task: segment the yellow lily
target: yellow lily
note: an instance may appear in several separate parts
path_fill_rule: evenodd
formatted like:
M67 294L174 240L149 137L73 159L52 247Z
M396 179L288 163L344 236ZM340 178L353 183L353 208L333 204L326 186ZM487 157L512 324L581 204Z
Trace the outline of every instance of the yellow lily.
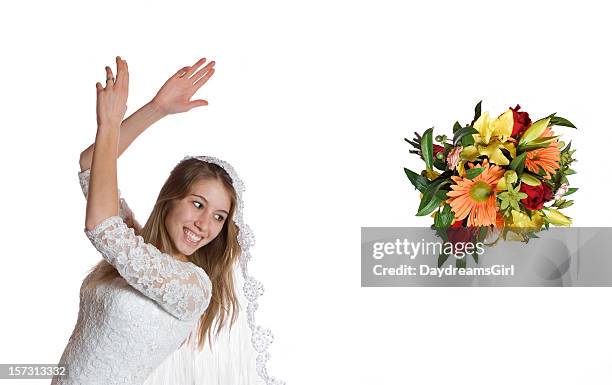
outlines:
M488 112L484 112L474 123L474 127L479 133L473 135L475 142L485 144L483 145L488 145L493 137L497 137L502 142L504 142L511 136L514 123L512 110L509 109L494 120L491 120Z
M539 211L533 211L531 215L531 219L527 214L515 210L511 210L512 218L509 227L525 228L529 228L539 230L543 224L544 220L544 215Z
M514 144L506 141L511 136L514 123L512 110L509 109L494 120L490 119L489 113L485 112L474 122L474 128L479 132L473 135L474 145L465 147L461 154L461 159L469 161L473 161L478 157L483 155L488 157L490 162L499 165L509 165L509 161L502 152L502 148L508 150L512 157L516 157L516 149Z
M539 120L535 122L524 132L519 141L519 144L528 144L540 137L540 136L546 129L549 126L551 118L547 117Z
M571 219L563 214L559 211L554 209L548 209L544 211L546 217L551 224L558 226L570 226L571 224Z
M539 232L544 222L543 215L540 211L533 211L531 218L526 214L512 209L511 216L512 217L507 219L506 227L508 227L510 231L509 230L505 237L506 240L523 241L525 240L525 235L534 232Z

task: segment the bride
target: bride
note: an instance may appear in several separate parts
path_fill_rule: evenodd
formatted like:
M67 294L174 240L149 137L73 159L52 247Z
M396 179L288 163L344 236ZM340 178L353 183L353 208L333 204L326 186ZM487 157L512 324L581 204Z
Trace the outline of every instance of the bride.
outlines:
M103 258L91 271L81 284L79 312L75 327L59 362L67 367L67 375L54 377L51 385L74 384L87 385L181 383L249 383L283 384L280 380L268 375L265 365L269 357L267 349L273 338L270 331L254 323L257 299L263 292L262 284L248 274L249 248L254 242L253 235L242 219L242 192L245 188L231 165L214 157L188 156L175 166L161 189L148 220L142 227L120 194L117 184L117 159L140 133L162 117L209 104L204 100L190 100L197 90L205 84L215 72L215 62L200 58L194 65L182 68L167 80L153 99L122 122L127 106L129 77L127 62L116 57L116 79L111 69L106 66L106 87L97 82L97 130L95 143L81 153L79 178L86 200L85 234ZM247 302L247 314L241 316L241 302ZM242 282L243 293L235 292ZM239 264L242 275L234 273Z

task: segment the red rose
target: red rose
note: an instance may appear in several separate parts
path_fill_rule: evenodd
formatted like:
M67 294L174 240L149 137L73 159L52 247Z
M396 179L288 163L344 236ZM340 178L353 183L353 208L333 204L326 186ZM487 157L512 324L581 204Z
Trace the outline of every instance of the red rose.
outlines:
M552 189L547 185L543 183L538 186L532 186L522 183L519 191L526 193L528 197L521 200L525 207L530 210L537 210L542 209L544 203L553 199Z
M455 245L459 243L474 242L476 234L479 229L478 227L463 227L463 220L457 220L448 228L447 233L448 238L449 242Z
M518 139L523 133L531 125L531 121L528 112L519 112L521 107L517 104L515 108L510 108L513 112L513 116L514 124L511 136L512 136Z
M434 159L437 159L437 154L439 153L443 153L444 151L444 147L436 144L433 144L433 155Z

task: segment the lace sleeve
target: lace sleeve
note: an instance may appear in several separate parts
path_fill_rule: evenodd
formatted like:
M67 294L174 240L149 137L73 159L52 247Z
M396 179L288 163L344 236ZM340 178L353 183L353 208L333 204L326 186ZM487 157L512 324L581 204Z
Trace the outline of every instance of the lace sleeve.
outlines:
M206 309L210 301L212 289L211 282L203 269L189 262L182 262L167 254L163 253L149 243L145 243L143 237L135 235L134 229L128 228L120 216L112 216L102 221L92 231L84 230L87 236L95 247L110 264L115 267L123 278L133 287L156 302L164 309L177 318L184 320L196 320Z
M132 211L129 207L126 201L121 197L121 192L118 188L119 202L119 216L124 220L128 227L134 228L139 235L141 233L142 227L137 221ZM88 196L89 183L90 177L90 169L87 169L78 173L79 181L83 193L86 200Z

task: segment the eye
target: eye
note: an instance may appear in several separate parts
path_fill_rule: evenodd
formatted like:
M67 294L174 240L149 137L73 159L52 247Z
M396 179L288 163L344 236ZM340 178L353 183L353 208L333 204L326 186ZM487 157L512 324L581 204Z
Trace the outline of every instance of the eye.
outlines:
M200 210L201 209L203 209L203 205L201 202L197 201L192 201L192 203L194 203L196 208ZM223 222L225 219L226 218L222 215L217 214L216 216L215 214L215 219L219 222Z

